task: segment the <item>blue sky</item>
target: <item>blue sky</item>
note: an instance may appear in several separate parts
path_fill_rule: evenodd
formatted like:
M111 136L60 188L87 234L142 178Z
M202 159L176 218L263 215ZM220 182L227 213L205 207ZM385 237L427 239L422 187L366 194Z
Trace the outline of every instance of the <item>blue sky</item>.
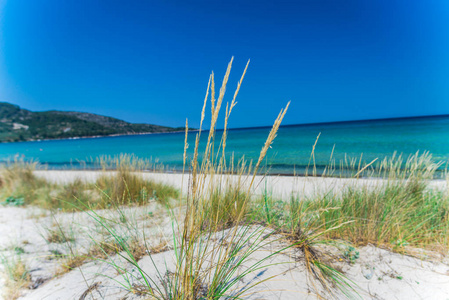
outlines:
M142 122L181 127L187 117L193 126L197 126L209 74L213 70L220 81L231 56L236 57L225 101L230 98L247 60L252 59L230 123L230 127L241 127L270 125L279 111L289 100L293 101L283 124L290 124L441 114L449 114L449 2L444 0L424 1L397 0L381 1L346 0L270 1L174 1L21 0L1 0L0 100L13 103L32 110L78 110L112 116L133 122Z

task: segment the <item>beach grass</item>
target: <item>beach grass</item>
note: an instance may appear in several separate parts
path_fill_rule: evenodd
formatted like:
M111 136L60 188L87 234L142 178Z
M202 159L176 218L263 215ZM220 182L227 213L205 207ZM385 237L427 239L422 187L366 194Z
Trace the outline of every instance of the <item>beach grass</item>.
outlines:
M6 281L5 284L6 288L5 292L5 296L9 299L13 300L19 298L21 294L21 289L29 287L31 280L30 271L21 257L21 253L17 253L17 251L13 255L8 257L0 256L0 260L4 268L5 277Z
M226 127L229 116L235 104L235 99L246 71L244 71L232 101L226 108L225 129L219 148L214 148L215 130L232 63L229 64L217 98L215 100L215 90L214 73L210 78L201 116L200 130L197 134L193 157L188 162L187 168L190 169L189 184L184 208L173 221L173 235L171 243L175 258L173 269L168 270L161 266L155 266L158 271L157 279L150 276L140 267L129 246L118 233L92 210L88 212L98 223L106 229L123 251L119 254L127 263L131 263L143 279L139 287L139 293L159 299L219 299L225 297L239 298L258 283L241 286L242 278L268 265L267 260L276 253L270 253L255 261L250 262L248 258L272 242L265 226L261 226L248 219L247 209L251 202L251 186L243 186L239 180L235 184L221 174L231 169L236 172L239 179L245 175L252 175L251 185L258 169L275 137L276 133L288 107L280 113L261 151L260 157L254 168L242 162L235 171L233 166L227 166L225 158L226 138ZM204 150L200 152L199 143L202 133L201 129L210 92L211 124ZM135 287L128 284L127 289L133 293ZM110 263L117 269L121 269L114 260ZM184 150L184 158L188 146L186 142ZM130 282L127 275L123 275L126 282ZM151 253L147 246L147 253ZM188 132L186 129L186 141Z
M98 178L95 185L101 193L101 205L106 207L113 205L147 204L150 199L154 200L166 206L170 206L170 200L178 199L179 193L177 190L167 185L144 179L139 175L135 174L135 170L122 166L114 174L104 175Z
M33 174L39 164L35 162L26 162L22 160L17 160L8 164L0 170L0 196L4 199L3 204L12 206L33 205L48 209L62 209L66 211L79 210L81 203L95 209L109 208L113 206L126 205L144 205L154 200L165 205L171 205L171 200L179 200L179 191L170 186L142 178L138 173L143 171L142 167L146 165L144 160L139 160L123 154L118 158L112 158L110 164L116 166L115 170L104 169L103 175L98 178L95 183L84 181L79 178L64 184L55 184Z
M350 263L358 257L354 247L372 244L401 253L413 254L415 248L435 250L445 255L449 248L449 193L428 187L440 163L434 161L429 153L418 153L405 159L399 155L365 164L353 159L345 169L353 170L353 181L342 189L325 193L319 191L312 196L292 195L290 199L276 199L266 186L263 196L254 193L255 180L288 108L288 104L278 115L257 160L250 163L241 158L236 165L226 154L227 128L229 119L246 72L245 68L231 102L226 105L223 132L217 147L215 134L232 64L231 59L219 90L216 94L214 73L210 76L201 114L200 128L197 133L192 157L187 157L189 129L187 125L183 157L188 184L188 191L179 191L170 186L145 179L139 174L148 169L148 161L125 155L108 159L100 158L104 173L92 183L78 180L63 184L51 183L34 175L36 164L16 161L1 170L1 196L9 201L5 205L34 205L49 209L60 208L64 211L82 210L96 223L98 232L89 234L91 245L84 254L77 252L75 230L69 232L60 225L47 229L44 238L49 243L67 244L68 251L61 261L61 274L79 267L87 260L97 260L108 263L122 276L121 287L131 293L159 299L214 299L243 297L263 281L242 285L245 277L270 266L271 257L287 250L302 254L305 266L313 281L310 286L320 298L326 298L336 294L351 298L358 298L357 288L334 263L335 254L326 252L322 246L344 245L346 250L342 255ZM155 204L170 218L172 230L170 239L151 240L140 225L142 217L129 212L126 208ZM174 266L156 264L152 256L165 251L173 251ZM146 255L157 270L157 276L150 276L139 262ZM21 273L20 261L10 260L12 274ZM373 185L359 184L362 176L377 177ZM210 131L201 131L208 110L210 110ZM29 278L25 270L18 280L13 279L21 288ZM312 150L310 176L317 176ZM115 217L107 216L100 209L114 211ZM331 163L325 172L334 173L335 164ZM207 134L205 144L199 144L202 134ZM155 218L153 212L149 212L144 218ZM135 273L130 274L126 265L131 265ZM277 245L276 250L267 251L273 244ZM232 179L224 174L234 174Z
M348 188L342 195L333 197L325 197L316 201L308 201L302 205L310 211L320 209L325 211L317 222L323 229L344 222L351 222L344 226L327 234L331 238L340 238L350 241L356 245L363 245L372 244L386 246L396 251L404 251L406 246L411 246L438 250L443 253L449 249L449 199L442 191L428 191L424 182L420 181L406 183L395 181L373 190Z
M1 169L0 178L0 194L4 200L3 203L9 205L19 206L31 203L39 203L39 205L43 205L50 200L50 194L55 189L55 185L49 183L45 180L39 178L33 173L38 163L33 161L27 162L16 159Z
M350 242L354 245L361 246L372 244L385 247L397 252L406 252L407 248L414 247L436 250L442 253L447 253L449 246L449 194L445 191L432 189L429 184L439 164L434 162L428 153L418 154L409 157L404 167L401 156L394 156L383 161L374 170L378 175L371 185L361 184L356 180L335 192L319 193L311 197L292 196L289 202L281 199L274 199L267 190L264 195L255 201L255 208L252 212L254 217L280 230L291 233L296 231L296 227L299 222L308 227L308 232L321 232L324 237L335 240L341 239Z

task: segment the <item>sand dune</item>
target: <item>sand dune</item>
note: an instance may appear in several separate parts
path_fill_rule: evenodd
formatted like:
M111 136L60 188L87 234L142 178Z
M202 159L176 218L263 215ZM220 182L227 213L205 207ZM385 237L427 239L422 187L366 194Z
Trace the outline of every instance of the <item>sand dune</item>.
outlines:
M60 267L65 261L54 256L54 252L64 255L74 252L87 257L92 246L93 237L101 235L101 229L92 217L83 212L69 213L56 212L52 213L36 208L0 207L0 241L2 256L14 257L14 249L18 247L23 249L22 257L30 269L31 281L31 289L23 289L21 299L145 299L137 294L132 294L121 286L126 278L110 265L110 260L121 266L126 273L133 274L133 267L118 255L111 256L106 261L86 259L79 268L62 272ZM369 299L449 299L449 260L437 253L415 249L409 249L416 257L407 256L369 245L356 250L359 254L357 259L349 261L342 256L342 250L337 247L321 249L335 258L334 265L341 269L354 286L354 298ZM316 292L320 293L328 298L346 299L341 291L326 292L308 273L301 255L297 250L289 249L272 257L265 267L258 272L247 276L239 285L240 287L278 274L278 276L257 286L246 299L317 299ZM150 277L157 279L159 274L174 270L174 253L171 238L173 232L172 223L166 212L153 202L146 206L123 208L124 214L135 222L138 229L134 234L145 234L151 246L163 243L166 250L151 256L145 255L139 260L139 264ZM253 192L260 194L267 190L277 197L288 199L292 193L310 197L320 193L337 192L353 184L360 184L372 187L383 184L383 180L371 179L354 180L350 179L286 177L279 176L273 177L255 176L257 184ZM92 182L103 173L92 171L36 171L36 175L58 183L67 183L78 178ZM188 184L188 177L180 174L143 173L142 176L174 186L185 191ZM52 243L45 239L49 229L57 224L73 235L73 241L64 243ZM284 247L283 242L274 235L274 241L270 245L255 252L248 259L247 263L260 260L270 251L275 251ZM116 211L104 210L97 212L111 220L121 218ZM435 181L430 184L435 188L446 188L445 181ZM137 284L143 279L136 276L132 279ZM5 290L3 278L0 287ZM126 229L118 226L117 231ZM238 178L231 175L230 180ZM250 181L247 177L245 185ZM152 262L156 264L158 272Z

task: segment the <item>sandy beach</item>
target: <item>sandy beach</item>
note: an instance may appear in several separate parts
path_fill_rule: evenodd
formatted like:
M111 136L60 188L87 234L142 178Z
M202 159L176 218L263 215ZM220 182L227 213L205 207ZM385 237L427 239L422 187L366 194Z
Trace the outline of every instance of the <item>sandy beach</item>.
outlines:
M277 198L285 200L289 200L291 196L298 196L308 198L318 195L325 195L331 192L337 194L346 188L353 186L372 188L378 187L385 183L385 180L373 178L369 179L318 177L284 176L262 176L258 175L254 177L252 193L260 195L266 192ZM50 170L46 171L35 171L36 175L49 181L60 184L64 184L75 181L76 178L90 182L95 182L95 180L105 173L101 171L79 171L69 170L65 171ZM144 178L172 186L184 192L188 191L189 178L189 174L169 173L156 173L144 172L139 174ZM235 183L240 179L244 186L249 186L253 176L243 176L240 178L236 175L216 175L216 181L229 180ZM434 188L440 190L444 190L447 186L447 180L434 180L429 183L429 188ZM113 174L113 171L106 173Z
M117 254L105 260L86 260L71 270L61 271L61 262L54 257L55 252L63 256L74 252L88 257L93 239L99 239L102 230L91 216L82 212L69 213L48 211L34 207L0 207L0 242L2 255L11 254L18 247L23 250L22 257L30 268L31 286L21 292L21 299L147 299L143 296L131 293L121 286L126 278L111 265L110 260L122 267L124 272L134 273L133 266ZM343 254L343 248L321 245L322 249L332 257L333 262L353 284L354 290L351 294L357 299L449 299L449 260L440 253L418 249L408 249L414 256L398 254L370 245L356 249L357 259L349 260ZM347 299L340 290L327 291L316 282L308 272L300 252L291 248L272 257L260 271L245 278L238 286L242 287L255 281L262 281L276 275L273 279L264 282L253 289L244 299L317 299L318 292L329 299ZM167 273L174 271L175 257L172 238L173 231L172 222L165 210L153 203L144 206L123 208L124 214L135 222L136 230L133 234L146 236L148 244L163 245L164 250L142 256L138 262L149 277L158 278L158 272ZM254 192L258 194L268 191L277 197L288 200L291 195L301 195L305 198L328 193L336 193L354 184L374 187L385 183L378 179L352 179L256 176ZM34 171L37 176L58 184L66 184L78 178L92 183L103 173L94 171ZM181 174L154 173L141 173L144 178L164 183L186 191L188 186L188 175L183 178ZM73 236L73 241L60 243L49 242L46 238L49 229L57 224ZM247 264L263 258L267 251L274 251L285 246L275 233L270 244L255 251L248 259ZM120 219L117 211L101 210L99 214L111 220ZM445 181L432 181L431 188L442 189L447 187ZM116 230L128 234L124 225L118 221ZM132 278L136 284L143 278L138 275ZM236 175L223 175L232 180L238 180ZM2 277L0 290L5 289ZM250 179L244 181L247 186Z

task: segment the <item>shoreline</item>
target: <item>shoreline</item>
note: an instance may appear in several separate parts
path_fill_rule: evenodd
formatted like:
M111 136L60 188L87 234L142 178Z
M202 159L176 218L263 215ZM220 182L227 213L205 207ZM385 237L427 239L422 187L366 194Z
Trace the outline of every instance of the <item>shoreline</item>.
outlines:
M179 130L181 131L160 132L153 132L131 133L122 133L107 135L86 136L74 137L61 138L43 139L36 139L21 141L10 142L4 141L0 141L0 144L22 143L27 142L36 142L49 141L70 140L88 139L101 138L109 137L126 136L144 135L163 134L183 133L186 131ZM193 131L199 131L196 129L192 129L188 132Z
M381 186L387 182L384 178L347 178L299 176L261 175L256 175L252 188L252 192L256 195L261 195L265 192L279 199L288 200L292 196L305 198L325 195L331 193L338 194L347 188L355 185L372 189ZM102 175L107 174L115 174L114 170L105 171L99 170L35 170L34 174L53 183L66 184L78 179L93 183ZM188 189L189 177L190 173L144 172L136 172L136 174L140 174L144 179L151 180L169 185L181 190L185 193ZM449 186L446 180L435 179L429 181L429 189L443 190ZM240 176L233 174L216 174L216 179L226 182L237 183ZM248 187L252 176L242 176L240 179L244 187Z
M342 176L318 175L314 176L309 174L293 173L287 173L259 173L255 176L272 177L288 177L311 178L318 178L341 179L356 179L379 180L383 180L383 178L377 177L372 177L360 175L358 177L350 176ZM115 168L105 169L100 167L96 168L58 168L36 168L36 171L64 171L71 172L69 171L90 172L101 172L99 171L111 172L115 171ZM177 169L173 168L174 169L166 169L161 171L157 171L156 169L151 170L149 169L138 171L138 173L155 173L178 174L185 174L186 176L191 173L187 171L183 172L181 168ZM237 175L238 173L227 172L225 173L216 173L216 175ZM446 179L442 178L434 178L430 181L446 181ZM7 163L4 161L0 161L0 165ZM42 164L44 167L49 165L45 164Z

